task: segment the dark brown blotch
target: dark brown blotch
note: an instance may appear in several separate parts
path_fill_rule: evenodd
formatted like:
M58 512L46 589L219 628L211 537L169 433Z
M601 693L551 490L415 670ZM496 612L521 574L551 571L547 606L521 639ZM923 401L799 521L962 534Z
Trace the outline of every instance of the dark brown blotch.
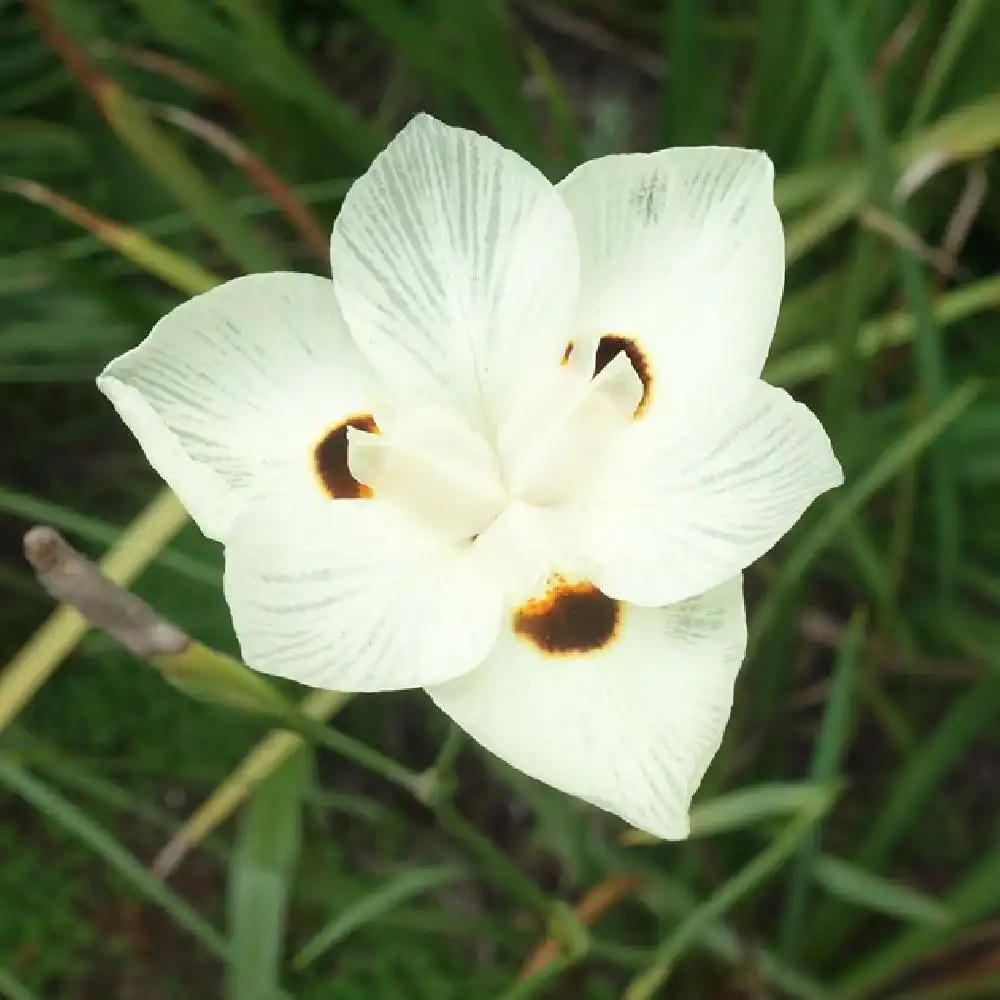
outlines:
M652 390L652 372L649 359L635 340L618 334L606 334L600 339L595 360L595 376L600 372L620 353L625 353L642 383L643 393L633 418L641 416L648 404Z
M515 610L513 617L514 634L544 655L558 658L590 653L606 648L617 638L621 626L622 610L620 602L608 597L587 581L567 582L564 578L556 576L550 580L546 593L542 597L530 600Z
M348 418L328 431L316 446L314 453L314 462L316 473L325 492L330 498L345 499L371 498L374 494L368 486L359 482L351 475L348 464L348 428L352 427L371 433L378 433L378 428L371 414L359 414Z

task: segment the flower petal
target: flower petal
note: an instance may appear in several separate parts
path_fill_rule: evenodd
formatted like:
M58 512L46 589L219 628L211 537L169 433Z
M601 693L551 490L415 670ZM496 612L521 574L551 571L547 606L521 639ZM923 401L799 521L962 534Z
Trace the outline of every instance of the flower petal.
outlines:
M473 538L490 524L505 504L506 499L496 455L484 439L475 433L456 411L435 408L411 410L402 421L377 435L354 430L350 435L348 464L354 478L370 487L376 496L404 504L408 511L436 531L456 540Z
M317 687L351 691L393 690L421 686L455 677L482 662L495 641L501 617L502 592L498 583L482 569L470 546L452 543L428 530L388 500L334 500L306 497L284 480L270 485L266 498L252 501L235 521L226 550L225 592L245 661L255 669Z
M759 380L732 378L709 384L670 382L660 405L646 419L633 424L620 436L602 475L590 493L565 510L562 524L567 544L580 554L585 573L605 592L617 598L649 606L668 604L698 594L739 572L771 548L786 533L819 494L842 483L843 475L825 431L813 413L786 393Z
M656 153L605 156L582 165L557 186L575 218L581 254L581 294L575 330L577 340L595 341L604 336L625 338L637 344L651 370L654 406L659 375L725 370L759 376L772 338L783 286L784 250L782 227L773 199L773 167L765 154L750 150L716 147L667 149Z
M368 368L349 337L330 281L309 274L273 273L238 278L185 302L163 318L141 344L110 363L97 382L139 441L152 465L174 490L204 532L217 540L224 540L257 471L269 463L287 461L307 468L324 433L351 415L371 412Z
M706 594L661 610L622 605L620 628L612 642L597 650L558 657L545 654L510 629L505 629L495 650L483 665L457 680L428 689L435 702L478 742L513 766L542 781L617 814L631 824L667 839L682 839L689 833L689 803L720 743L731 705L733 685L745 651L746 631L741 579L737 578Z
M349 190L331 239L332 274L351 333L380 376L402 398L415 405L460 405L480 428L491 427L528 370L561 359L578 287L578 255L572 219L564 203L542 174L516 154L475 133L443 125L428 115L417 115Z

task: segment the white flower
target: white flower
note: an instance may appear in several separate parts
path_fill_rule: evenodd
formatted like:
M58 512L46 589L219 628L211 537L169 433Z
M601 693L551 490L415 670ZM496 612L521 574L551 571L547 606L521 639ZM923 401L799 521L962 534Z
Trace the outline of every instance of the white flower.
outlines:
M111 363L98 383L204 532L226 546L225 592L247 664L313 686L362 692L420 687L470 735L514 767L668 839L687 835L689 802L720 742L746 640L741 571L787 532L814 498L843 479L826 434L810 411L759 378L773 332L783 283L783 235L772 197L773 170L765 154L740 149L688 148L594 159L554 187L532 166L492 141L420 115L405 127L348 194L331 236L332 281L300 273L261 274L233 280L176 308L138 346Z

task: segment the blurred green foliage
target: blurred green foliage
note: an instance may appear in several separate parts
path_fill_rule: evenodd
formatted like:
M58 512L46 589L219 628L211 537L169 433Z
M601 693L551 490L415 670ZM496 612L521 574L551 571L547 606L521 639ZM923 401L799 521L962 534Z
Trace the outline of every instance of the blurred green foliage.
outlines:
M419 108L492 135L557 178L586 156L676 144L724 142L765 148L775 161L789 253L787 292L768 372L822 414L847 472L847 486L821 500L751 575L752 643L727 740L702 790L704 826L688 845L617 846L615 823L462 747L457 805L543 888L571 901L625 873L638 879L599 919L589 949L535 982L514 978L547 929L475 874L407 890L407 877L469 861L420 807L344 760L322 753L295 791L276 772L240 817L240 832L216 834L161 893L140 872L196 802L220 783L261 732L256 723L188 702L100 636L90 636L0 739L0 994L23 998L219 996L245 1000L262 967L223 969L265 954L286 995L306 1000L435 1000L527 996L603 998L640 996L934 1000L997 995L995 914L1000 908L1000 809L997 804L1000 640L1000 219L995 151L1000 142L1000 10L987 0L411 0L0 0L0 374L6 410L0 501L11 552L25 524L42 519L63 528L93 554L103 550L158 487L131 439L93 387L93 376L199 282L277 266L325 271L302 208L326 231L348 186L398 126ZM204 641L234 652L214 548L188 528L136 587ZM337 720L346 731L416 767L430 763L446 729L417 694L354 702ZM48 613L47 601L13 559L0 566L3 651L11 656ZM841 783L835 803L803 825L786 791L754 787L804 778ZM323 928L342 920L352 928L298 973L290 959ZM33 181L129 232L81 218L22 182ZM255 921L225 921L228 900L250 893ZM664 994L638 991L666 958L672 978ZM255 814L267 834L254 850Z

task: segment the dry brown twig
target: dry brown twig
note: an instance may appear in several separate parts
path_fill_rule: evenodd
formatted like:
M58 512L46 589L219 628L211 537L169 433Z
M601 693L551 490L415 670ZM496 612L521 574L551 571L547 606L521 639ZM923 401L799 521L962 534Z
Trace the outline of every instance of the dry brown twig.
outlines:
M25 534L23 544L25 556L32 567L40 584L56 601L73 607L89 625L103 630L134 654L147 659L180 654L192 643L189 637L178 627L161 616L141 599L107 578L98 566L73 548L57 530L46 526L35 526Z
M248 177L279 209L298 230L303 239L320 261L327 262L329 255L329 237L313 213L301 199L293 186L286 182L278 173L231 133L218 124L181 107L144 101L144 106L152 113L200 139L225 157Z

